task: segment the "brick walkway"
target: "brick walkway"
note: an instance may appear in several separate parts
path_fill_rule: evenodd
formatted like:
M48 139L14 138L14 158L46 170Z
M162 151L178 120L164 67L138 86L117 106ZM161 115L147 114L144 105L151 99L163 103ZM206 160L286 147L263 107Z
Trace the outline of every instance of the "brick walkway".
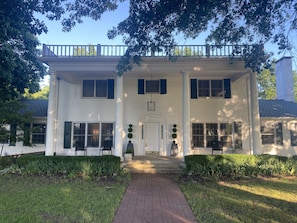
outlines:
M116 213L113 223L189 223L197 222L192 211L179 188L170 177L164 174L132 174L132 180L124 196L119 208Z

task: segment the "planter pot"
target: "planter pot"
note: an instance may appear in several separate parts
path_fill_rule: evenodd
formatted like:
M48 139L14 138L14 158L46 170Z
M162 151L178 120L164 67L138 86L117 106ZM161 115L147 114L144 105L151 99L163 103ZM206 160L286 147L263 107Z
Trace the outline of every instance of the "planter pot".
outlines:
M125 153L124 156L125 161L133 160L132 159L132 153Z
M170 150L171 156L176 156L178 153L178 145L176 143L172 143L171 148L171 152Z

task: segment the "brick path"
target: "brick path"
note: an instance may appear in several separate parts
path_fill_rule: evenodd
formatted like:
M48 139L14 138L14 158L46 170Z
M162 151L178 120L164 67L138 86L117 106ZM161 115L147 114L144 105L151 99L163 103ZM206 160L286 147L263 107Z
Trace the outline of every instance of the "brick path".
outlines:
M197 222L192 211L179 188L170 177L164 174L132 174L132 180L128 187L118 210L114 218L113 223L189 223Z

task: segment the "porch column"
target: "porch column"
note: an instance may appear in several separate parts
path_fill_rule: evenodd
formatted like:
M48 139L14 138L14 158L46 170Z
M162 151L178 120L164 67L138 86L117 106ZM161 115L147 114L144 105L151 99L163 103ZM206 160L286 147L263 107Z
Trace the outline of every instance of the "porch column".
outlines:
M251 72L250 74L250 78L251 104L251 125L252 129L251 133L252 141L252 145L251 143L253 153L254 155L259 154L261 154L261 141L260 122L259 108L258 101L258 93L257 84L256 73Z
M119 76L118 74L116 81L116 110L115 137L114 150L114 154L117 156L122 157L123 153L122 154L123 142L123 75Z
M56 143L56 137L55 132L56 132L57 112L57 75L55 72L51 72L50 75L50 88L48 102L47 120L46 139L46 146L45 155L48 156L52 156L56 150L55 148L56 146L55 141Z
M185 72L181 71L182 77L182 135L183 153L183 157L190 154L191 143L190 128L190 93L189 72Z

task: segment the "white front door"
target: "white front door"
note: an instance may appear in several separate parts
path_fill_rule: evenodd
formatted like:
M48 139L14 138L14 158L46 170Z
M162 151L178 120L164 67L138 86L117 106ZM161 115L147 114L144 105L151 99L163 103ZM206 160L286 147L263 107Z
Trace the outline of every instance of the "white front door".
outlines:
M160 134L159 123L151 122L149 123L145 123L144 128L144 136L145 148L145 152L159 152L160 150Z

